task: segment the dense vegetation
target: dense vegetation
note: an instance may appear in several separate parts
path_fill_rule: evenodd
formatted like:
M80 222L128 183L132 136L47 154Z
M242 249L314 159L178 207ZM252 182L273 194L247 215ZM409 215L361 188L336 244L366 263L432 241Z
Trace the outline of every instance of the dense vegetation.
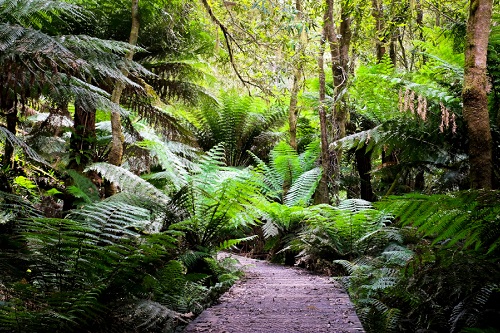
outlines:
M173 332L206 308L240 276L232 259L217 259L221 250L235 250L290 265L295 264L332 275L346 286L367 332L500 332L500 273L500 106L500 4L489 0L348 0L188 1L184 0L124 1L0 0L0 315L0 332Z

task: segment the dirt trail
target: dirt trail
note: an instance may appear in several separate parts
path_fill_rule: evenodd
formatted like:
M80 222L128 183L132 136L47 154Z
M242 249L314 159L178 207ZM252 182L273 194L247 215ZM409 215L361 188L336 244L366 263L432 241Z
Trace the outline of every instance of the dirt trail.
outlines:
M206 310L185 329L183 333L314 333L331 332L335 333L364 332L363 328L345 291L327 277L312 275L305 270L284 267L257 260L240 257L236 257L245 268L245 277L231 288L220 300L220 304L214 306Z

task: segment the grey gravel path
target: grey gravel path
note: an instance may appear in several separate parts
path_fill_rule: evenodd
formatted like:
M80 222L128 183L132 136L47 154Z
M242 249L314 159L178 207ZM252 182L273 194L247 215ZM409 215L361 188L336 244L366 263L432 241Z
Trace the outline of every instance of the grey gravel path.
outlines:
M321 333L326 332L339 333L364 332L361 324L347 295L338 284L334 283L327 277L313 275L304 270L270 264L264 261L256 260L240 257L236 257L245 268L245 277L231 288L220 300L220 304L214 306L206 310L197 318L187 326L183 333Z

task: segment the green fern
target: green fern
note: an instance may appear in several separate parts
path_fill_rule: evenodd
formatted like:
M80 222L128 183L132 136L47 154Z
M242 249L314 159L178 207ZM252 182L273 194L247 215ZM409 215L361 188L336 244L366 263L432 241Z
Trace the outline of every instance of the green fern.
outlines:
M454 307L450 319L451 333L460 332L462 327L473 327L480 323L481 315L490 299L492 294L499 291L499 286L496 284L489 284L481 288L476 292L468 296L462 301Z
M23 141L17 137L6 128L4 126L0 126L0 136L2 137L14 147L20 147L29 159L42 164L49 166L48 162L44 159Z
M495 252L500 244L499 222L497 217L500 212L500 208L493 203L498 195L496 192L478 192L470 191L466 192L451 193L447 195L435 195L431 196L417 195L410 195L403 197L392 197L382 202L378 206L393 212L396 217L400 219L403 225L410 225L415 227L426 236L433 238L433 244L445 242L447 247L460 243L463 248L470 248L490 252Z
M320 180L322 172L321 168L317 167L301 174L293 183L289 190L284 199L284 203L289 206L307 206L315 192L317 186Z
M105 163L95 163L87 168L86 170L93 170L99 173L107 180L119 186L122 191L134 193L147 197L153 197L159 203L163 205L168 205L170 198L163 192L159 190L149 183L125 169Z
M280 125L286 115L282 108L268 108L258 100L250 97L242 97L233 92L221 94L220 105L209 104L195 112L195 118L191 120L197 131L198 142L204 150L208 150L218 144L223 143L225 147L227 164L231 166L249 165L251 161L250 151L260 156L265 156L271 148L275 138L271 135L267 135L274 128Z
M68 192L77 198L82 200L84 204L85 203L90 203L98 201L100 198L99 193L97 188L90 179L80 174L74 170L67 170L68 175L72 178L74 185L68 186L67 189Z
M258 164L254 171L257 177L260 178L260 185L266 195L271 199L276 199L289 206L307 206L311 199L319 182L323 170L315 165L319 156L319 152L317 143L310 144L306 151L299 155L288 143L281 142L271 151L271 161L268 165L253 154L255 160Z

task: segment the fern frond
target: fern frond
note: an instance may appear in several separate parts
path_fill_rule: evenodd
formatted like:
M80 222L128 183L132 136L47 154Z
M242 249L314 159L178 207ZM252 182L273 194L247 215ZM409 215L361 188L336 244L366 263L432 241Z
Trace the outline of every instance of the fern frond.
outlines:
M477 325L481 319L481 315L492 294L500 288L495 284L490 284L485 286L484 286L479 290L466 298L454 307L450 319L450 333L461 332L463 327L473 327Z
M369 209L373 209L373 208L372 204L368 201L361 199L345 199L347 200L343 200L339 203L338 208L342 210L347 210L354 213L360 212L360 211Z
M7 221L12 221L13 218L20 218L41 217L42 213L34 207L32 203L28 201L24 198L20 196L0 191L0 209L2 213L3 218Z
M280 230L276 223L271 219L264 219L266 222L262 225L261 229L262 227L263 234L265 238L269 238L274 237L279 235Z
M170 141L164 142L157 137L150 134L147 139L136 144L139 146L148 149L157 160L163 171L154 174L146 175L144 179L166 179L173 185L175 190L178 190L187 184L188 172L192 171L196 172L198 169L198 165L190 160L197 159L196 150L183 144Z
M273 150L271 153L271 164L274 169L283 177L284 181L287 181L291 183L303 172L298 154L288 143L284 142L280 142Z
M319 140L316 140L307 145L306 149L299 156L299 157L301 164L303 170L309 170L313 169L317 166L318 160L320 156L321 151L320 144Z
M254 236L243 237L245 238L232 239L226 240L219 245L217 249L217 251L222 251L227 250L233 248L243 242L245 242L253 240L259 236L257 235L252 235Z
M404 197L392 197L380 203L379 207L384 207L393 212L395 217L399 218L403 226L414 226L425 235L433 238L433 244L443 243L448 247L459 243L463 247L474 247L478 249L482 248L486 251L495 251L500 235L499 233L491 233L499 223L497 218L500 208L488 202L496 199L498 194L494 192L486 193L470 191L453 193L445 195L437 195L429 196L412 194Z
M301 174L294 182L284 199L284 203L289 206L306 206L310 201L312 197L315 192L320 179L322 174L322 169L318 167Z
M45 165L50 166L48 162L46 161L31 148L24 142L18 138L6 128L2 126L0 126L0 136L5 138L13 147L20 147L29 159Z
M98 189L90 179L80 174L74 170L67 170L68 175L72 178L74 185L67 187L68 192L87 203L98 201L100 198Z
M101 174L104 178L120 187L122 191L130 192L147 197L151 197L156 198L157 201L163 205L168 205L170 198L152 185L129 171L120 167L105 163L95 163L87 168L86 170L93 170Z
M345 150L358 149L367 146L366 151L369 152L383 140L383 129L381 125L379 125L371 129L352 134L338 140L333 143L334 147L340 147Z
M150 215L148 211L142 208L118 202L107 202L105 201L83 206L83 207L70 213L69 217L75 219L79 220L88 225L92 230L99 231L98 237L105 243L114 244L118 238L127 237L138 237L140 231L146 228L150 222Z
M0 0L0 15L6 22L20 24L28 26L35 25L38 27L42 27L43 23L47 23L62 13L70 15L73 17L83 17L83 10L74 4L62 1L49 1L39 0L31 1L9 0Z
M176 323L179 321L184 322L184 321L180 313L176 312L161 304L150 300L141 300L136 305L131 314L131 320L136 323L139 322L137 328L145 331L154 330L169 331L176 327Z

